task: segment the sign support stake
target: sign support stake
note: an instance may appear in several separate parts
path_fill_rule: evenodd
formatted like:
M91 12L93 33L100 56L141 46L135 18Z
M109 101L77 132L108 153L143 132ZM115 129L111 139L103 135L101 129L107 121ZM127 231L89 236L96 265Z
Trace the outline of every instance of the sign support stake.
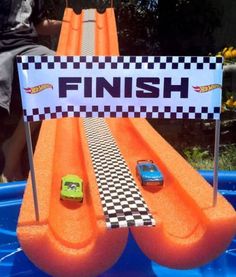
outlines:
M33 157L33 151L32 144L30 127L30 123L28 122L24 122L26 137L27 144L28 156L30 168L31 179L32 183L32 187L34 204L35 215L36 221L39 221L39 214L38 201L36 183L35 172L34 168Z
M213 206L216 206L217 202L218 183L218 173L219 157L219 153L220 135L220 119L217 119L215 122L215 136L214 153L214 169L213 186Z

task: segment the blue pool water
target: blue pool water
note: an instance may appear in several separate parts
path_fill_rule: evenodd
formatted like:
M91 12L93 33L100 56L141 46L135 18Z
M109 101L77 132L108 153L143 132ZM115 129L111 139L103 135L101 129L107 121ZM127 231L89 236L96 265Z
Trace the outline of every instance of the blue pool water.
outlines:
M166 277L170 276L181 277L231 277L236 276L236 238L233 240L228 248L220 257L204 266L189 270L177 270L171 269L161 266L150 260L143 254L136 244L130 233L128 243L123 254L115 265L98 277L147 277L151 276ZM25 186L25 182L19 182L6 185L0 185L0 277L21 276L35 276L43 277L50 276L41 271L31 263L20 247L16 235L16 228L19 211ZM231 203L236 208L236 196L235 183L229 183L219 187L220 191Z

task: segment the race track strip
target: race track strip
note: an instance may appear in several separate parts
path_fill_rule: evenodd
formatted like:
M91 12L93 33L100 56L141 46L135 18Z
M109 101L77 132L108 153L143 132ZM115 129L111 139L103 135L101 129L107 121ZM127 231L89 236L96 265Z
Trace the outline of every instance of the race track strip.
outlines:
M150 212L132 176L106 123L103 119L97 118L88 118L84 120L85 131L87 138L91 156L99 190L101 200L106 220L106 224L108 228L112 228L136 226L155 226L155 221Z
M83 120L85 128L94 169L106 222L106 226L109 228L114 228L136 226L155 226L155 221L150 212L128 168L124 159L121 154L117 145L104 119L99 118L88 118ZM94 48L95 26L96 23L94 10L85 10L83 19L84 25L81 54L84 55L94 55Z

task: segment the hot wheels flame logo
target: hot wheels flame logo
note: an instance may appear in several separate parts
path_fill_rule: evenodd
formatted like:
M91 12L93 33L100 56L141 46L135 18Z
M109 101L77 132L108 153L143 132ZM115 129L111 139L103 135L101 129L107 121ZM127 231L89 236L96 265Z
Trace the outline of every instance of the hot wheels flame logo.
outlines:
M205 93L218 88L222 88L223 87L219 84L211 84L213 85L199 86L193 86L193 88L196 92L201 93Z
M44 90L49 88L53 89L53 85L46 83L48 84L42 84L37 86L26 88L24 88L25 92L29 94L35 94L40 92Z

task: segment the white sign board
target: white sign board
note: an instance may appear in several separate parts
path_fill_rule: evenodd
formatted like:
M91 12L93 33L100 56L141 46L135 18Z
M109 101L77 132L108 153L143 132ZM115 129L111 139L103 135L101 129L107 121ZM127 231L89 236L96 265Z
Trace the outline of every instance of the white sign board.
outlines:
M18 56L17 60L24 116L24 121L37 121L46 119L66 117L135 117L158 118L219 119L221 106L222 68L222 59L218 57L169 57L147 56L41 56Z

